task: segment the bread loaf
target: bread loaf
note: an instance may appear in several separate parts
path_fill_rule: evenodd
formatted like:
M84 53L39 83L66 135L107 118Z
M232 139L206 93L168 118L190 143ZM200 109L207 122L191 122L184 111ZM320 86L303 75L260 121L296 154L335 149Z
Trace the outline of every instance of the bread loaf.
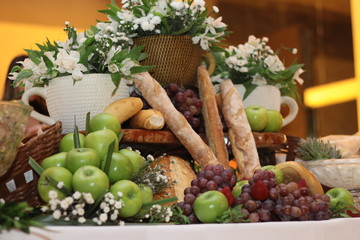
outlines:
M220 163L210 148L192 128L185 118L175 107L172 103L166 92L156 80L147 72L134 75L134 83L136 87L141 93L141 94L153 108L160 111L163 115L166 123L169 128L176 136L181 143L186 148L193 158L201 167L205 167L207 164L211 164L215 165Z
M184 189L191 186L191 181L196 178L196 176L188 162L179 157L175 156L161 156L154 161L154 165L160 165L165 170L165 174L170 180L170 182L174 182L173 186L168 189L164 189L164 192L158 194L154 194L154 200L156 200L176 196L178 199L178 201L182 201L184 197Z
M220 88L222 100L222 111L228 128L228 132L232 150L236 161L238 165L241 174L246 177L251 177L256 169L261 167L257 150L255 141L243 107L242 98L240 94L236 89L230 79L220 83Z
M130 119L130 126L135 129L139 128L151 130L158 130L163 128L165 124L164 118L160 111L153 109L147 109L145 110L141 110Z
M200 66L198 69L198 83L200 98L203 104L202 109L202 115L204 120L207 140L210 147L221 164L225 167L229 168L228 161L228 152L226 147L224 138L223 127L220 117L217 105L215 94L215 90L210 78L208 71L204 67Z

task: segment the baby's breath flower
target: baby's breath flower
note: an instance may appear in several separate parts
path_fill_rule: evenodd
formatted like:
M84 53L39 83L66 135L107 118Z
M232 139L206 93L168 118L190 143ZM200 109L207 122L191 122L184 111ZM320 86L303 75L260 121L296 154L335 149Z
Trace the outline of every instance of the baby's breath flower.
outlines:
M121 209L123 205L122 201L116 201L114 205L115 209Z
M58 181L57 188L60 189L64 187L64 182L60 181L59 183Z
M78 222L81 223L85 223L86 221L87 220L83 217L79 217L81 218L78 218Z
M5 200L1 198L0 201L1 204L5 204Z
M42 212L45 212L49 210L49 207L47 206L42 206L41 209Z
M119 191L120 192L117 192L118 197L120 197L120 199L123 195L123 193Z
M121 226L125 226L125 222L123 221L119 221L119 225Z
M59 218L60 220L61 215L62 215L60 211L61 210L55 210L52 215L54 219L58 220Z
M81 198L81 193L78 191L77 191L73 193L73 197L76 201L77 200Z
M52 200L57 198L58 196L58 195L57 191L51 190L50 190L48 194L50 199Z
M99 216L99 220L102 222L106 222L108 218L108 215L105 213L104 213Z
M93 204L94 202L94 200L91 193L83 193L83 195L84 199L87 204Z

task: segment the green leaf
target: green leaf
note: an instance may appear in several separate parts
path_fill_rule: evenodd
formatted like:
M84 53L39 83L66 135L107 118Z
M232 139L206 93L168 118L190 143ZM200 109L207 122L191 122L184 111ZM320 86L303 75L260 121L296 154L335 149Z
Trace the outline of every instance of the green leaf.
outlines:
M105 161L104 171L108 176L110 168L111 164L113 151L114 151L115 141L114 141L110 144L109 144L107 153Z
M31 157L29 157L29 164L34 171L40 176L43 172L44 171L42 167Z
M23 79L25 79L31 77L33 74L32 70L28 69L25 69L18 73L17 77L14 81L13 84L15 85Z
M52 177L50 176L45 176L45 179L54 187L61 192L66 196L70 196L72 192L70 188L69 190L68 188L64 186L61 188L58 187L59 182Z
M90 118L91 120L90 112L87 112L86 117L86 130L85 135L86 135L90 133Z
M74 131L73 138L74 142L74 146L76 149L81 147L80 142L78 127L75 122Z
M48 69L50 69L54 68L54 65L50 59L45 55L43 55L43 59L45 64Z
M120 142L124 135L124 131L121 131L118 136L118 138L119 142Z
M135 74L140 73L147 72L155 66L135 66L130 69L131 74Z

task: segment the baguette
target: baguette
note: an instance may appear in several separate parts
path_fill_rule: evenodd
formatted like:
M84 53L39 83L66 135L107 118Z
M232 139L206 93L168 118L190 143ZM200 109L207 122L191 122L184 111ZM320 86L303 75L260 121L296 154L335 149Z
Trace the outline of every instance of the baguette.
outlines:
M261 167L257 150L254 138L249 124L246 115L242 102L242 98L240 94L235 88L231 80L227 80L220 83L220 88L222 100L222 111L228 128L228 132L232 150L240 171L240 173L243 176L248 178L252 176L255 170Z
M169 98L166 92L156 80L147 72L134 75L134 82L135 86L150 105L155 109L160 111L163 115L166 123L169 128L188 151L196 162L203 168L208 164L216 165L220 163L210 148L192 128L183 115L179 112L176 109Z
M151 130L158 130L163 128L165 124L165 122L163 116L160 111L153 109L148 109L144 110L141 110L130 119L130 124L131 128L135 128L135 129L139 128Z
M142 109L143 105L143 103L140 98L134 97L128 97L113 102L106 107L103 112L112 114L113 115L117 118L120 124L124 123L127 120L133 116Z
M215 94L215 90L210 78L208 71L204 67L200 66L198 69L198 84L200 96L201 101L203 102L202 113L204 119L205 127L206 134L209 146L213 151L215 155L224 167L229 167L228 160L228 152L225 143L224 139L223 126L220 117L217 105Z

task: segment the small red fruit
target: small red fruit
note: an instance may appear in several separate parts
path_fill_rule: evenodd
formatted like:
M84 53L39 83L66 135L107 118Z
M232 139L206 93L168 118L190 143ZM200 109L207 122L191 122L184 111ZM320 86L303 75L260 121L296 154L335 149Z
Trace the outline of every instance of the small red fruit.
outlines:
M233 205L235 201L235 199L232 193L230 188L228 187L224 187L226 188L223 188L221 192L225 195L228 201L229 205L229 206L233 206Z
M353 206L347 206L346 208L345 206L346 212L350 217L360 217L360 211L356 208Z
M307 187L307 185L305 179L302 178L297 184L299 189L303 187Z
M269 190L262 180L258 180L260 181L255 182L252 188L251 195L254 199L259 200L265 200L269 195Z

